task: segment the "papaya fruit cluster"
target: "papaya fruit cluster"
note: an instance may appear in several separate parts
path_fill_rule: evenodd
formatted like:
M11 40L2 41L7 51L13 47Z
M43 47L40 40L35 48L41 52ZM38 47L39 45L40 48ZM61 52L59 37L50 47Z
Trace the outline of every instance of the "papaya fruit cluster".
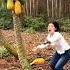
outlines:
M7 9L10 10L11 10L17 15L21 14L21 4L19 0L7 0Z

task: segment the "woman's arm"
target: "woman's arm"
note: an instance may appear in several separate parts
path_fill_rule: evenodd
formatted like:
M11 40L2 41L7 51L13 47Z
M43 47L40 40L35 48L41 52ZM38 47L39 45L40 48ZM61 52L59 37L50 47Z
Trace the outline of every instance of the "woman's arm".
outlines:
M43 43L44 44L50 44L50 40L49 42L47 38L48 38L48 35Z

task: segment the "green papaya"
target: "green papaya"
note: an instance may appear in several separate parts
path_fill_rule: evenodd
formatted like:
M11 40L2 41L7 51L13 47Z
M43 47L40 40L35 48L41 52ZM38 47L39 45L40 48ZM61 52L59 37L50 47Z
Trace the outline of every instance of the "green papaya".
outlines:
M12 10L14 5L13 0L7 0L7 9L11 10L11 8Z

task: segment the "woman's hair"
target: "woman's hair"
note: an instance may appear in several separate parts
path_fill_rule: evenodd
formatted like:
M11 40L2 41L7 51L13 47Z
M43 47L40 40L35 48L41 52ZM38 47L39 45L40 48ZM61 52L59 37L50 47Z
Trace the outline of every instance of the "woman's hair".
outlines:
M54 26L56 28L55 32L60 32L60 30L59 23L55 21L53 22L51 22Z

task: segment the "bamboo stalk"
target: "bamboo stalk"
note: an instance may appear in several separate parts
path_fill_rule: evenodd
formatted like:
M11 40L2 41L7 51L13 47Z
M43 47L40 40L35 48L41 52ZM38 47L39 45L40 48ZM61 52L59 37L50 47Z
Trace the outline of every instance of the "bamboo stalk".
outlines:
M62 0L59 0L59 19L61 16L61 10L62 12L61 8L62 10L62 6L61 3L62 5Z
M32 8L31 10L32 4L32 0L28 1L30 2L30 17L32 13Z
M28 17L28 0L27 0L25 6L26 4L26 14Z
M58 17L57 13L58 15L57 11L57 7L58 3L57 2L59 1L56 0L56 12L55 10L56 18Z
M47 0L47 15L49 18L49 0Z
M54 0L52 0L52 17L54 17L54 5L53 7L54 3Z

